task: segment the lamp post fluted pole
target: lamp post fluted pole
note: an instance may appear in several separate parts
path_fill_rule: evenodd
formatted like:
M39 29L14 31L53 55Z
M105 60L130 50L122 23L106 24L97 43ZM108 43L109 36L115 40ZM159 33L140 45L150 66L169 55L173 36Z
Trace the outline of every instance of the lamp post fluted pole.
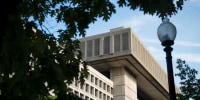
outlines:
M172 58L171 53L173 49L171 46L175 43L174 42L176 35L176 28L171 22L170 23L168 18L164 18L162 23L160 25L157 30L158 37L161 42L164 47L165 45L164 51L166 52L166 56L167 70L169 90L169 96L170 100L176 100L175 86L174 81L173 67L172 62Z
M161 44L166 47L164 49L164 50L166 53L166 58L167 68L168 78L169 92L170 100L176 100L175 86L174 81L173 67L172 62L172 58L171 53L173 49L173 48L170 46L174 44L174 42L169 40L165 41Z

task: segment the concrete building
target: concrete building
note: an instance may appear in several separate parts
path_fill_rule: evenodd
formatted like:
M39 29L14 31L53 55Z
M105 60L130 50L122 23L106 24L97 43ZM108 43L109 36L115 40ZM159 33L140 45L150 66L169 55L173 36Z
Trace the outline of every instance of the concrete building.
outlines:
M80 44L81 50L83 54L83 59L89 63L89 71L90 75L86 81L85 86L81 87L74 82L71 86L74 93L87 100L168 100L169 96L168 91L168 87L167 74L148 51L130 28L119 27L119 28L112 29L108 32L80 39ZM175 91L180 92L177 87Z

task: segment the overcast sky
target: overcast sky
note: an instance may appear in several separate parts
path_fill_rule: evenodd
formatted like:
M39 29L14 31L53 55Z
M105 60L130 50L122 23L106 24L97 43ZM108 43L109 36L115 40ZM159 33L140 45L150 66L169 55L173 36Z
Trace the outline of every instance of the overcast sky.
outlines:
M161 44L157 36L157 30L158 26L162 23L161 19L156 16L146 15L143 14L143 12L135 11L133 11L128 8L117 8L117 10L116 14L113 14L111 18L108 22L105 22L100 19L95 23L90 25L89 29L87 29L86 37L87 36L89 36L102 33L108 32L110 29L120 27L122 26L126 28L129 27L132 29L143 43L158 62L163 68L165 70L166 70L166 66L165 53L163 50L164 47ZM177 36L175 40L175 44L172 46L174 50L172 51L173 61L174 73L178 72L177 71L176 66L176 59L179 58L186 61L190 66L191 67L196 69L199 73L198 78L200 78L200 0L187 0L183 6L183 10L179 11L176 15L174 15L169 18L172 23L176 26L177 30ZM178 83L178 79L175 79L176 83Z

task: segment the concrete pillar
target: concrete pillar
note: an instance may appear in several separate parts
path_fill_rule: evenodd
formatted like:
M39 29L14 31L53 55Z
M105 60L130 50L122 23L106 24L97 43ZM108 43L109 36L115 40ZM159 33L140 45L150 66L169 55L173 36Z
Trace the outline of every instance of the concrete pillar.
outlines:
M138 100L137 97L137 83L135 77L128 72L124 67L113 67L112 69L111 67L110 73L111 79L113 82L114 83L113 92L114 99L112 100Z

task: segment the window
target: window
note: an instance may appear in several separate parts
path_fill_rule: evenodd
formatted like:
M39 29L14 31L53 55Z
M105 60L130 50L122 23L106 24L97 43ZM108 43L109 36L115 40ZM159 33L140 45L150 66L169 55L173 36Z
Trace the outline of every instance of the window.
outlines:
M128 37L128 33L126 32L127 33L123 33L122 36L122 42L123 48L121 49L125 50L128 50L129 46L129 44L128 40L129 42Z
M86 84L85 91L88 92L89 92L89 86L90 85Z
M113 94L113 88L111 86L111 94Z
M106 94L103 94L103 100L106 100Z
M106 83L103 83L103 89L106 90Z
M94 47L94 54L95 56L99 55L100 45L100 39L98 38L99 39L95 39L94 42L95 42Z
M100 79L99 83L99 87L102 87L102 81Z
M98 85L98 78L95 77L95 85Z
M89 100L89 97L87 96L85 96L85 100Z
M95 76L91 75L91 79L90 77L92 84L94 80L94 77Z
M111 97L107 96L107 100L110 100L110 98Z
M78 87L78 81L76 79L75 84L75 86Z
M82 53L83 59L85 56L85 42L81 42L80 45L80 49Z
M84 96L81 92L80 94L80 98L83 99L84 99Z
M111 93L110 92L110 87L111 86L107 85L107 92Z
M98 91L99 90L95 89L95 96L98 97Z
M87 57L91 57L92 55L92 48L93 48L92 44L92 40L88 40L87 43Z
M106 37L104 37L104 54L109 54L110 52L110 37L108 36Z
M80 89L84 90L84 88L85 84L84 83L81 87L80 85Z
M114 52L119 52L120 50L120 34L116 34L118 35L114 35Z
M90 78L90 74L89 72L87 79L89 80Z
M78 91L74 91L75 95L79 96L79 92Z
M90 87L90 94L92 94L93 96L94 92L94 88L92 87Z
M102 93L103 92L99 91L99 98L102 99Z

